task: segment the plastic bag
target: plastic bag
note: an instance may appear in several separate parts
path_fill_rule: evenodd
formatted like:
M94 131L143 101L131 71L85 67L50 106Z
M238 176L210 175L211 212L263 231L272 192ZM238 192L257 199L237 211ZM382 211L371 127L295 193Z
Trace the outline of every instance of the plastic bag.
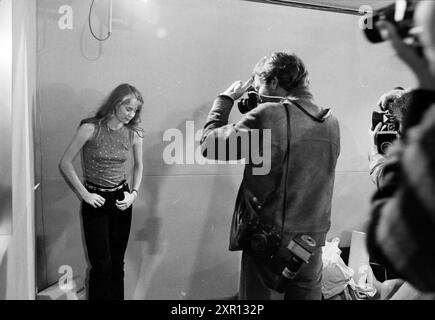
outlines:
M323 274L322 281L322 293L325 299L327 299L339 294L344 290L351 280L353 275L353 270L346 265L340 256L341 252L338 246L340 239L335 237L331 242L326 242L324 247L322 247Z

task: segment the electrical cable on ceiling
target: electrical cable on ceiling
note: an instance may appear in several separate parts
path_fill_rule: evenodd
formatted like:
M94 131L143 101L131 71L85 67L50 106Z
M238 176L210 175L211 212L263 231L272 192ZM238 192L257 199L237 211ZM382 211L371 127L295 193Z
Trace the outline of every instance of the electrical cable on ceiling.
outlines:
M100 38L95 35L92 28L91 20L91 16L93 7L95 0L92 0L91 7L90 5L88 21L90 31L92 35L96 40L100 41L104 41L108 39L111 36L112 32L111 28L112 20L112 0L110 0L109 17L109 28L107 36L104 38Z

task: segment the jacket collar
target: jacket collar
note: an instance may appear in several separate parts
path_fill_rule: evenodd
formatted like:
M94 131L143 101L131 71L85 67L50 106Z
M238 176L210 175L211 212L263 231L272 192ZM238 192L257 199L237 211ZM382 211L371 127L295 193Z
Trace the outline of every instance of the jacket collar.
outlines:
M314 98L308 87L298 87L289 91L287 98L291 100L300 100L308 102L313 105L315 104L314 102Z
M323 121L331 115L330 109L324 109L320 107L315 104L314 98L308 87L299 87L291 90L286 97L280 97L278 96L274 97L270 96L270 97L261 96L262 103L267 102L283 102L286 100L296 102L312 117Z
M297 87L299 88L292 89L289 93L287 97L288 100L295 102L301 106L311 117L316 119L322 122L331 115L331 109L325 109L320 107L315 103L314 98L308 87Z

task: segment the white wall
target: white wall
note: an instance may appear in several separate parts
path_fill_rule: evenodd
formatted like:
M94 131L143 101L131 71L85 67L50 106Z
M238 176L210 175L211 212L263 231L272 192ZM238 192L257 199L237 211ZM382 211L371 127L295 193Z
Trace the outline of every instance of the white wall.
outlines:
M163 134L168 128L178 128L185 133L186 120L194 120L196 130L201 129L213 98L235 80L246 79L259 58L276 50L292 50L302 57L310 71L312 88L318 103L331 108L340 121L342 137L342 153L338 164L333 204L332 227L328 237L340 236L344 245L349 243L349 232L354 229L363 229L368 217L369 198L374 189L368 175L367 150L371 111L382 93L396 86L410 86L412 81L386 44L372 45L367 42L358 26L359 17L234 0L186 0L114 1L113 35L108 41L100 43L90 36L87 22L89 3L77 0L38 0L38 126L41 139L36 144L42 189L38 200L38 285L40 289L58 279L60 265L71 265L76 274L85 275L87 266L81 231L78 200L60 176L57 165L80 120L95 110L103 98L119 83L130 82L144 94L145 106L142 118L145 131L144 154L145 172L139 197L135 204L132 230L126 256L126 297L132 299L198 299L217 298L234 294L238 288L239 254L227 251L229 226L234 202L243 167L237 166L166 165L161 157L164 149ZM69 4L74 12L73 29L59 30L59 6ZM107 30L105 1L99 1L95 8L93 22L96 32ZM233 122L241 116L237 110L230 115Z

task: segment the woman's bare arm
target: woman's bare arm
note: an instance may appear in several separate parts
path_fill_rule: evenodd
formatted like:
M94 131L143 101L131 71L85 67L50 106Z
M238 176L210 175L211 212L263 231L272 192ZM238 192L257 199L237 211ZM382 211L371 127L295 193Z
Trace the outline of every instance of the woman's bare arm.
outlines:
M97 194L89 193L82 183L75 170L73 165L73 161L84 145L93 135L95 130L95 126L91 124L84 124L79 127L73 139L67 148L60 162L59 167L61 171L66 177L69 183L70 182L77 193L83 200L94 207L99 207L103 205L105 201L105 199Z

